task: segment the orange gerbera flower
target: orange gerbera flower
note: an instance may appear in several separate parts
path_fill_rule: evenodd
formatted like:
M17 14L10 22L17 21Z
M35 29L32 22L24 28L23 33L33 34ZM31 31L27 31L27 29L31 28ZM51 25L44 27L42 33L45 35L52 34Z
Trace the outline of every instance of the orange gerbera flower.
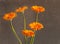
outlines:
M16 13L15 12L12 12L5 14L3 17L4 20L10 20L16 17Z
M26 6L22 6L24 7L18 7L20 8L16 9L16 12L23 12L27 9L29 8Z
M28 37L34 37L35 34L34 33L32 30L22 30L23 35L27 36Z
M40 29L44 28L42 24L38 22L33 22L29 24L29 27L34 30L37 31L38 30L42 30Z
M31 7L33 11L34 9L34 11L39 13L40 12L44 12L45 10L45 8L41 6L32 6L33 7Z

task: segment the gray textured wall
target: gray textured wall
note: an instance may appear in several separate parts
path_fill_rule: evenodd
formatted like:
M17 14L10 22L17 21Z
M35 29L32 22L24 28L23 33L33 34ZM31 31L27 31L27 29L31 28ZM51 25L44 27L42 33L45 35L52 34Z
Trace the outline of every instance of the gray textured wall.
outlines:
M37 32L35 40L35 43L33 44L60 44L60 7L59 3L60 5L60 0L0 0L0 44L18 44L18 41L17 40L12 32L12 30L11 30L9 22L2 19L2 16L6 13L12 11L13 11L17 8L21 6L22 6L26 5L30 7L30 6L35 5L41 5L45 7L46 9L47 10L43 13L40 13L39 17L39 21L43 23L45 27L43 30ZM23 39L22 33L21 35L21 31L23 28L23 17L20 15L18 15L13 21L13 23L17 32L17 34L21 37L22 41L25 41ZM35 19L35 12L33 12L29 9L30 10L25 11L25 13L27 21L27 25L32 21L36 20ZM30 28L28 27L27 27L28 29ZM23 42L23 43L24 43L25 42Z

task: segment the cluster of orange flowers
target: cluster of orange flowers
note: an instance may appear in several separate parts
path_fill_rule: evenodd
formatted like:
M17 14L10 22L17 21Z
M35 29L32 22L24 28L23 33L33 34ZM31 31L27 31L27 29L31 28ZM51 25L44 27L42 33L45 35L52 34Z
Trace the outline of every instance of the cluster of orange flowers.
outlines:
M38 22L33 22L29 24L29 27L33 30L27 30L27 29L22 31L23 33L23 35L30 37L34 37L35 33L35 31L40 30L43 28L44 28L42 24Z
M36 34L34 32L38 30L40 30L45 27L40 23L38 22L33 22L29 24L29 27L33 30L28 30L26 29L22 31L23 35L30 37L32 37ZM17 16L16 13L19 12L23 12L27 9L29 8L26 6L22 6L24 7L19 7L19 8L14 11L16 12L12 12L8 13L3 16L3 19L7 20L11 20ZM31 9L37 13L42 12L46 11L44 10L46 9L42 6L32 6Z

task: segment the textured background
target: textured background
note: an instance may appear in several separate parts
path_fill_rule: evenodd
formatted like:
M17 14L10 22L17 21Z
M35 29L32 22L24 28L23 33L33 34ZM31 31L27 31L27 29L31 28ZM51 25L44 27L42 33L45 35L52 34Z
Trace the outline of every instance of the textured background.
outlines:
M60 5L60 0L0 0L0 44L18 44L18 42L13 33L12 32L9 22L10 21L6 21L2 19L2 17L5 13L13 11L17 8L21 6L25 6L24 5L31 7L29 6L36 5L41 5L45 7L46 9L47 10L43 13L40 13L39 18L39 22L43 23L45 27L43 30L37 32L35 39L35 40L34 44L60 44L60 8L59 3ZM20 16L20 12L19 14L13 21L14 27L15 25L15 31L16 29L18 36L19 34L19 38L20 36L23 42L24 40L23 41L23 37L21 33L21 29L23 29L23 18L21 14ZM35 20L35 17L36 13L31 11L29 8L26 12L25 10L25 13L27 21L27 25L31 22ZM27 27L28 29L30 28L28 27ZM23 43L24 44L24 42Z

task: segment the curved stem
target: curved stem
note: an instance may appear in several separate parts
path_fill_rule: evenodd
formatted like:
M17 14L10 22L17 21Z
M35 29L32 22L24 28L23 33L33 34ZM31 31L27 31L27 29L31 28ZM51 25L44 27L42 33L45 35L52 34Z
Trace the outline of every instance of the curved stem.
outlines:
M12 19L10 22L12 29L13 32L19 42L19 44L22 44L22 42L18 36L16 32L12 23Z

